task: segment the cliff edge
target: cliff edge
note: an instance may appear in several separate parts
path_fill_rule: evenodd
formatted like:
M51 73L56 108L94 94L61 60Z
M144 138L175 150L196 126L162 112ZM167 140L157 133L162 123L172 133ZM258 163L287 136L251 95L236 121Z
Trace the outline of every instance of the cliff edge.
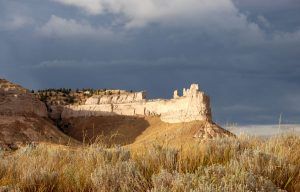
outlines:
M62 112L62 118L66 119L74 117L108 116L118 115L144 117L151 117L155 116L160 118L163 122L172 123L176 123L196 121L212 121L210 102L209 97L203 92L199 90L199 86L196 84L192 84L189 89L183 89L183 93L180 97L175 89L173 98L169 100L164 99L146 100L146 92L127 93L123 93L111 95L95 95L87 99L84 105L71 105L65 106Z

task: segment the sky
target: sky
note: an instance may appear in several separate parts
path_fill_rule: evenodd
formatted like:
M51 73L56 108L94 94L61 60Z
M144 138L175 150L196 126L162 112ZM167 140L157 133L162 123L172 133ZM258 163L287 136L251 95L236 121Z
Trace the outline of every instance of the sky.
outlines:
M127 0L0 0L0 76L31 89L56 88L62 87L75 88L109 88L135 90L147 90L149 98L171 98L174 89L181 89L197 82L201 89L210 96L214 120L219 123L258 124L276 124L281 113L284 123L300 123L300 0Z

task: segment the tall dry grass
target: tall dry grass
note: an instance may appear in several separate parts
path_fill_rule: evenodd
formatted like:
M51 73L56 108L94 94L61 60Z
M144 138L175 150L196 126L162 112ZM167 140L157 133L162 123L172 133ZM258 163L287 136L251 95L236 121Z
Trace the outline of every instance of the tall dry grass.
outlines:
M284 135L265 140L251 137L225 138L203 141L195 141L183 147L177 147L156 145L144 146L130 150L129 148L121 147L107 148L101 143L75 148L47 144L29 145L9 154L0 152L0 191L64 191L68 192L75 191L151 191L155 192L170 191L204 191L300 191L300 136Z

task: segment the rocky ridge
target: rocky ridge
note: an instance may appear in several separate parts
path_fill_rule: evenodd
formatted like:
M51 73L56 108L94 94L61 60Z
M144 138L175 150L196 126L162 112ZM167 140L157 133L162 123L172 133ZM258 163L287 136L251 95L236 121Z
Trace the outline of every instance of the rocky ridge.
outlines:
M85 104L81 105L71 105L65 106L62 112L62 117L63 119L75 117L102 116L120 115L131 116L158 116L163 121L169 123L189 122L198 120L201 121L212 121L209 97L203 92L199 90L199 86L196 84L192 84L189 89L183 89L183 95L179 97L177 89L174 93L176 93L172 99L168 100L163 99L147 100L145 92L125 93L114 95L96 95L91 97L86 100Z

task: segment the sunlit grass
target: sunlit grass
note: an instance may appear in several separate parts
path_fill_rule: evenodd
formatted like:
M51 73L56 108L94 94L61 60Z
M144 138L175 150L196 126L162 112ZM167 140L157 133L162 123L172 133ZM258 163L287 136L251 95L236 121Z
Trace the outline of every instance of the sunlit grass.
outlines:
M211 140L194 142L183 147L153 144L132 149L128 147L121 147L107 148L100 143L74 148L64 146L45 144L26 146L8 154L1 152L0 169L0 190L23 191L140 191L241 191L300 191L300 136L283 135L267 139L262 139L250 137L228 138L220 138Z

